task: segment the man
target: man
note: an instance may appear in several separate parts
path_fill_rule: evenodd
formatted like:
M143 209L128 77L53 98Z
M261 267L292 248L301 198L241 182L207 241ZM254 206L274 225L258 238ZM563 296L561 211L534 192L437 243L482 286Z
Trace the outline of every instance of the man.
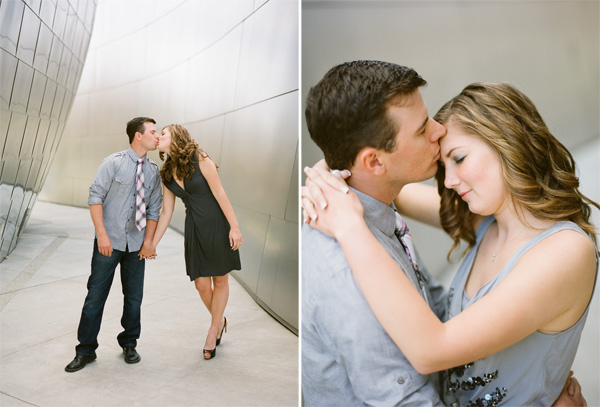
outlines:
M78 330L79 343L76 347L76 357L64 368L68 373L80 370L96 359L97 338L99 331L104 307L114 276L116 267L119 263L124 297L124 305L121 323L124 329L117 337L126 363L138 363L141 359L135 348L141 331L140 312L143 293L145 258L156 256L152 244L162 202L162 189L157 165L145 155L156 148L159 141L154 119L138 116L127 123L126 131L129 138L130 148L107 157L102 163L90 188L88 202L96 233L90 275L87 286L88 292L83 307Z
M394 64L375 61L356 61L333 67L318 84L310 90L306 104L306 119L311 137L322 150L329 168L350 169L353 175L346 181L359 197L365 209L365 218L372 231L435 310L442 317L444 294L440 285L433 282L420 261L418 274L414 272L409 258L395 234L396 216L391 204L404 185L428 179L435 174L439 155L438 139L446 133L444 127L430 118L418 88L427 84L414 70ZM374 405L391 406L400 405L443 406L437 392L428 377L418 374L378 323L355 281L342 251L336 241L305 225L302 236L302 378L303 394L306 405Z
M430 118L419 89L427 83L412 69L394 64L376 61L356 61L335 66L309 92L306 104L306 120L311 137L323 152L329 168L350 169L352 176L346 180L363 204L365 221L374 235L390 254L439 317L443 320L445 296L443 288L432 279L399 232L398 216L391 203L406 184L427 180L436 173L439 154L438 140L445 135L445 128ZM306 406L400 406L443 406L432 378L421 375L415 370L379 324L361 292L338 242L305 225L302 232L302 395ZM560 400L565 405L582 405L568 396L565 385ZM576 381L573 391L579 392Z

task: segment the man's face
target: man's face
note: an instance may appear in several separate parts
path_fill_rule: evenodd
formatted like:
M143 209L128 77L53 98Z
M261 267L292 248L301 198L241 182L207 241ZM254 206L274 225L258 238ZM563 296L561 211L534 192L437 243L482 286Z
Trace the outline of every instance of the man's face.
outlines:
M421 94L418 90L405 98L402 106L392 106L388 108L388 116L396 125L399 130L396 136L396 145L394 151L390 153L384 153L382 157L385 163L387 172L391 177L390 181L404 185L410 183L423 181L434 176L437 170L437 161L440 157L440 149L438 140L445 135L446 129L428 116L427 108Z
M156 130L155 124L151 122L144 122L144 131L141 135L141 143L144 148L149 151L154 151L157 147L159 136Z

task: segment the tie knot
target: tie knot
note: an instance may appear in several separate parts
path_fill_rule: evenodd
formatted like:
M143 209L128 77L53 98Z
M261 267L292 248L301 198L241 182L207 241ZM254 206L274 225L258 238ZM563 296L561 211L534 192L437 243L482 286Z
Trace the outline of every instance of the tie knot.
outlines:
M396 212L395 233L401 237L408 233L408 228L404 220L398 212Z
M139 159L138 161L137 159L137 164L140 165L144 164L143 163L143 159Z

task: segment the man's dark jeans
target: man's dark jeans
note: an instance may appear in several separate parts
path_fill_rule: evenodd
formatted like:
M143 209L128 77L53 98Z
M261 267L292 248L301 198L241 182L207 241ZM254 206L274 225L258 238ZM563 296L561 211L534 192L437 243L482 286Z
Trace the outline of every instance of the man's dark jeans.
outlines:
M116 267L120 264L120 272L124 299L123 314L120 322L124 329L117 337L120 347L135 347L141 331L141 306L143 291L145 260L139 260L139 251L134 252L113 250L110 257L102 255L98 250L97 240L95 240L91 266L91 274L87 283L88 293L85 300L78 329L78 339L80 343L76 347L76 355L93 355L98 345L97 339L100 328L104 307L113 281Z

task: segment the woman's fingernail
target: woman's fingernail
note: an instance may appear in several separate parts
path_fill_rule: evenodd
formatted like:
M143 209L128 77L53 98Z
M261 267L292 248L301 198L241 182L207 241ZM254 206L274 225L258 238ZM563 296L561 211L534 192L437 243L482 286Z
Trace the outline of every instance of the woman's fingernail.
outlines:
M331 173L336 177L340 179L341 179L342 176L340 171L336 169L337 170L331 170Z
M351 172L350 171L346 169L347 170L343 170L343 172L345 172L348 178L349 177L351 176Z
M322 209L325 209L327 206L327 202L322 201L321 203L320 201L320 205Z
M317 218L317 215L318 214L314 213L310 215L310 217L314 222Z
M348 194L349 190L350 189L346 186L342 186L341 188L340 186L340 191L345 194Z
M309 169L309 167L307 166L305 167L304 168L304 172L306 173Z

